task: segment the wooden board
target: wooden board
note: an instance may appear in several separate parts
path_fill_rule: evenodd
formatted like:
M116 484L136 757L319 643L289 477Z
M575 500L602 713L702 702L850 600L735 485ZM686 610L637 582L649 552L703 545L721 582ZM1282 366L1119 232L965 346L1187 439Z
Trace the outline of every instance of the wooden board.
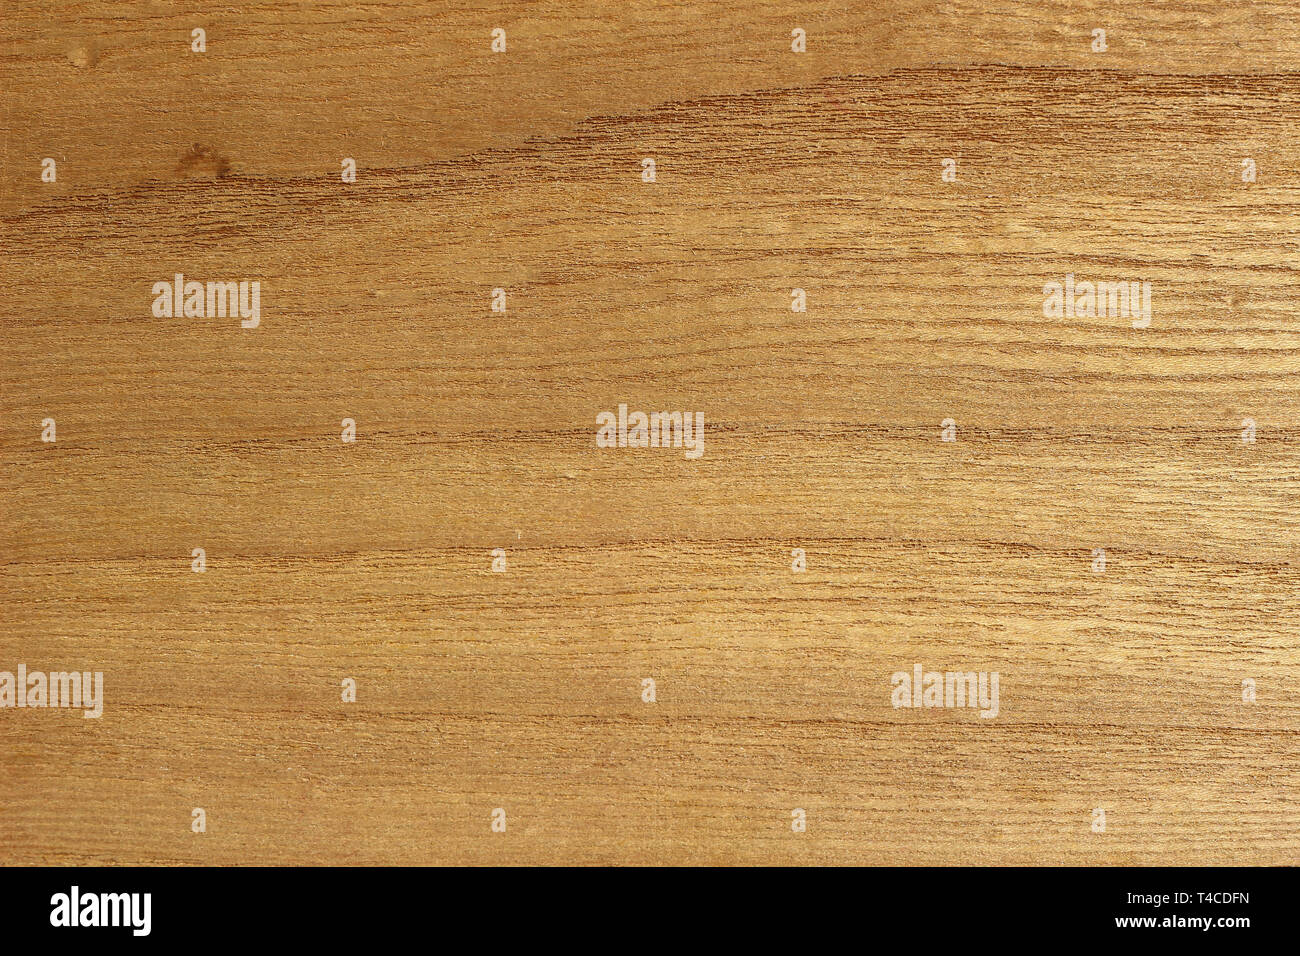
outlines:
M0 708L0 863L151 864L617 863L1118 864L1295 863L1300 842L1300 563L1300 332L1296 320L1300 195L1300 3L855 2L846 4L364 3L12 3L0 20L0 242L6 328L0 432L0 671L102 671L103 717L60 708ZM705 451L597 447L597 415L619 407L701 413ZM261 318L154 315L154 284L179 273L198 281L259 280ZM1150 327L1113 315L1046 315L1044 285L1066 278L1151 283ZM999 673L1000 708L893 707L893 674L923 670Z

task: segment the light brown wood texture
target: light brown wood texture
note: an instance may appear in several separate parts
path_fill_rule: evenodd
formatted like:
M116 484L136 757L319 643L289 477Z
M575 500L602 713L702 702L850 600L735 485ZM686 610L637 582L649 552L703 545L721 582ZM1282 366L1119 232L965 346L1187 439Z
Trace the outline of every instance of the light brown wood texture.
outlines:
M0 709L0 862L12 864L752 864L1290 864L1300 849L1300 442L1300 140L1300 3L595 3L10 3L0 18L0 230L6 333L0 430L0 669L103 670L107 702L99 721L68 710ZM702 411L706 454L595 447L595 415L618 407ZM1153 322L1043 316L1043 284L1069 274L1153 283ZM262 281L260 328L226 318L154 318L151 285L173 276ZM1000 672L1000 713L891 707L891 673L926 669ZM489 52L491 28L507 30L507 53ZM189 52L191 28L207 29L207 52ZM508 572L489 571L491 549L507 549ZM357 182L340 182L341 158L357 159ZM791 573L791 549L807 549L808 572ZM507 313L489 311L494 287L507 288ZM808 31L807 53L790 52L792 28ZM190 832L193 807L206 809L207 833ZM941 182L942 159L957 159L958 182ZM791 832L791 809L807 810L807 833ZM1095 27L1107 29L1108 52L1090 52Z

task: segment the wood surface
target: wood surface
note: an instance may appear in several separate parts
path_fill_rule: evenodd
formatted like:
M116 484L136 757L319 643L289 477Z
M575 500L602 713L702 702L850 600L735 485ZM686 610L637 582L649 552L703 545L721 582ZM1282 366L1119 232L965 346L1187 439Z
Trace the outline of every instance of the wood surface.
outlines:
M1300 324L1300 2L928 2L151 3L7 1L0 16L0 267L6 340L0 364L0 668L102 670L105 713L0 708L0 864L1295 864L1300 848ZM595 447L596 414L618 408L701 411L706 453ZM261 321L153 316L151 285L178 272L199 280L261 280ZM891 706L891 674L928 669L1000 672L1000 714ZM1066 275L1152 283L1153 321L1045 316L1043 286Z

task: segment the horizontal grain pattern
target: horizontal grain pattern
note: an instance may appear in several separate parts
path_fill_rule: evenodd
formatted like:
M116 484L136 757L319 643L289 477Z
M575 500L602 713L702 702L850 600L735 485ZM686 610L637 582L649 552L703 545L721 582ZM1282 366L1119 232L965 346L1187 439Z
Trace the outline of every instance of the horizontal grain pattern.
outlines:
M859 2L828 9L654 3L613 13L595 4L256 4L206 13L209 53L186 50L196 14L167 2L130 10L90 0L57 11L22 2L0 28L0 224L8 323L0 436L0 665L102 667L109 683L105 715L0 710L0 860L6 863L725 863L1292 863L1296 852L1297 515L1295 265L1300 77L1290 1L1243 5L1163 0L1125 11L1098 3ZM151 285L179 271L194 279L261 278L263 326L243 331L235 319L153 318ZM703 410L706 455L595 448L595 414L618 406ZM912 667L1001 671L1001 714L891 707L890 675ZM1043 285L1065 275L1153 283L1154 322L1044 316ZM508 29L510 53L487 52L492 25ZM1088 53L1092 27L1107 27L1111 53ZM210 832L189 832L190 807L208 807ZM58 183L37 180L42 155L59 158ZM491 834L487 813L507 807L510 833ZM808 28L809 53L789 53L792 26ZM339 182L339 157L358 158L358 182ZM790 833L794 806L809 809L809 832ZM58 443L38 441L44 417L58 418ZM339 703L342 677L358 680L357 703ZM1108 833L1089 832L1094 806L1107 807ZM488 311L494 287L508 289L508 313ZM958 159L958 183L938 180L943 158ZM790 312L790 289L808 290L808 312ZM357 420L358 443L339 442L342 418ZM507 549L509 573L488 571L495 547ZM640 182L642 157L656 157L658 182ZM806 549L808 572L791 574L791 548ZM1258 681L1258 702L1241 702L1241 678ZM1244 156L1259 162L1258 182L1240 181ZM653 707L638 696L647 675L660 687ZM1107 573L1090 572L1093 548L1107 549ZM191 573L190 549L202 546L209 569Z

